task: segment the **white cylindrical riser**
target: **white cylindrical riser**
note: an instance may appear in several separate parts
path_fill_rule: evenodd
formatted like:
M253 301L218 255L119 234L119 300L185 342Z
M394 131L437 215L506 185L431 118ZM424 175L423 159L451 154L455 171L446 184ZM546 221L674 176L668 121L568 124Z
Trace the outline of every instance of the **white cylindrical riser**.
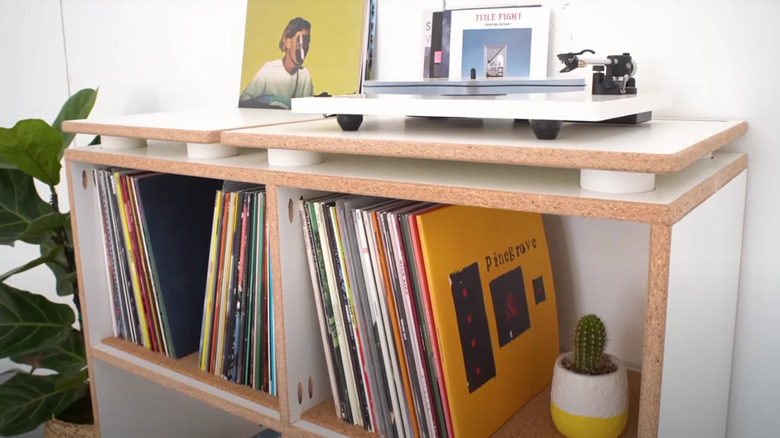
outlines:
M655 189L655 174L649 173L644 173L616 171L585 169L580 169L580 188L594 192L623 194L632 193L642 193L651 191Z
M202 144L198 143L187 143L187 154L189 158L208 159L223 158L238 155L238 148L234 146L225 145L221 143Z
M287 167L291 167L312 165L321 163L323 160L323 155L319 152L281 149L268 149L268 164L272 166Z

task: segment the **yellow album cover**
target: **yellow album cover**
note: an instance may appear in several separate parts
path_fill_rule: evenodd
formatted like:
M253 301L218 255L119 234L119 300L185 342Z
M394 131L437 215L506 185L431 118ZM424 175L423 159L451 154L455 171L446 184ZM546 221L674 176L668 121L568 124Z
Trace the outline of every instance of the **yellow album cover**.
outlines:
M435 328L438 339L446 390L455 437L488 437L551 382L554 363L559 353L559 342L556 299L548 248L541 214L461 206L447 206L421 214L417 218Z
M360 87L362 58L366 47L364 36L366 9L366 0L248 0L239 103L238 107L290 109L292 98L322 95L340 95L357 93Z

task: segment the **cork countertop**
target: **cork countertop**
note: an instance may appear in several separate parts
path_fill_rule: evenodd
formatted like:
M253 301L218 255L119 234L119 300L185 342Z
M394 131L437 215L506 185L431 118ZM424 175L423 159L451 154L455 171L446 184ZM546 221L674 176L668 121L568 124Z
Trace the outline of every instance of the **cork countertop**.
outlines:
M223 109L206 109L151 113L64 121L61 128L67 132L134 138L208 144L220 142L220 135L225 130L299 122L322 118L316 115L292 113L288 111L270 109L227 108Z
M442 119L390 116L366 116L359 131L343 132L334 118L325 118L292 126L282 125L223 131L220 142L227 145L367 155L523 165L548 167L608 170L651 173L670 173L683 169L698 159L724 146L747 131L747 122L727 120L655 120L635 125L613 125L582 123L566 123L556 140L537 140L528 123L502 119Z

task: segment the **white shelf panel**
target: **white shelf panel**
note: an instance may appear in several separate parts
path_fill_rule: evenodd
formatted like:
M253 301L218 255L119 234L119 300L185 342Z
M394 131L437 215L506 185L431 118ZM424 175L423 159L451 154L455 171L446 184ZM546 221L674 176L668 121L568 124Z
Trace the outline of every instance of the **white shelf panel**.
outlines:
M555 141L536 139L528 123L494 119L437 119L389 116L371 116L366 118L358 131L343 132L334 118L322 119L293 126L272 126L222 132L222 143L232 145L284 149L313 150L338 153L436 159L472 162L484 162L540 166L656 173L679 171L696 159L722 147L746 131L746 122L726 120L654 120L636 125L616 125L573 123L566 124Z
M614 194L587 191L579 187L579 171L572 169L555 169L535 167L472 163L399 159L383 157L365 157L353 155L330 156L318 165L297 167L294 172L311 175L350 178L430 186L442 186L455 188L487 190L588 199L608 200L660 205L669 205L699 183L738 158L742 154L734 153L718 153L711 159L704 159L675 174L658 175L655 191L644 193ZM360 188L351 188L345 183L345 190L360 192Z
M726 436L726 427L739 281L747 172L745 171L672 227L665 340L662 385L662 398L659 417L659 437L705 437Z
M93 178L92 171L96 166L91 164L74 162L68 165L69 198L72 211L72 221L78 227L74 236L80 273L79 284L82 294L82 307L85 315L89 315L86 335L91 345L97 344L100 340L113 335L112 309L108 292L109 276L105 262L105 249L102 229L103 225L100 213L100 205Z
M220 134L224 130L300 122L315 119L312 115L295 114L288 111L269 109L228 108L224 109L206 109L153 113L90 119L63 121L63 130L67 132L75 132L89 134L175 141L183 141L197 143L218 143Z
M206 437L252 437L260 428L258 422L237 416L235 412L223 411L192 397L169 389L152 381L100 360L93 360L90 371L97 397L100 417L98 423L101 437L154 437L177 438Z
M278 411L236 395L200 381L181 374L159 365L145 360L119 349L103 344L99 344L92 347L93 355L97 358L110 363L121 362L123 368L135 374L143 375L152 373L169 382L174 386L185 387L206 394L211 398L216 398L230 404L276 420L280 420L280 415Z
M296 98L292 100L292 111L298 113L414 116L447 117L558 120L599 121L632 114L656 110L669 105L671 99L662 95L639 94L633 95L593 95L590 90L555 93L536 93L489 96L466 96L367 94L336 96L325 98L312 97Z

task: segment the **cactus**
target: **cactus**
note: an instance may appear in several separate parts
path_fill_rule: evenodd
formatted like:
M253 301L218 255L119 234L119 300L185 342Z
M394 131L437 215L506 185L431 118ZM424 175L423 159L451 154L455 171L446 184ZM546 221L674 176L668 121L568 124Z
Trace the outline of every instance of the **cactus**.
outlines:
M593 314L589 314L582 317L576 326L574 342L575 346L573 360L571 366L572 371L582 374L596 374L602 366L603 362L605 347L607 339L605 326L599 317Z

